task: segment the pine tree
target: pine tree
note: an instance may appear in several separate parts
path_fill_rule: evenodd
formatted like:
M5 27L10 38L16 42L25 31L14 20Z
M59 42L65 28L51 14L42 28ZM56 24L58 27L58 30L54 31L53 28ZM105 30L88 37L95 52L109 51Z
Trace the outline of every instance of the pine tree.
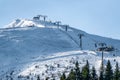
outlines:
M105 80L104 77L104 68L103 63L101 63L100 72L99 80Z
M37 80L40 80L40 78L41 77L37 76Z
M86 65L83 67L81 75L82 75L83 80L90 80L90 73L89 66L89 62L87 61Z
M114 80L120 80L120 76L119 72L120 74L118 63L116 61L116 67L114 73Z
M104 80L104 78L103 71L100 71L100 73L99 80Z
M91 76L91 80L97 80L97 76L95 68L96 67L92 67Z
M109 60L108 61L106 66L105 75L105 80L112 80L113 78L113 73L111 64Z
M47 76L45 80L48 80L50 78L48 77Z
M81 80L81 75L79 65L78 60L75 64L75 72L76 80Z
M75 72L74 72L72 68L68 76L67 80L76 80Z
M66 76L64 72L63 74L60 78L60 80L66 80Z

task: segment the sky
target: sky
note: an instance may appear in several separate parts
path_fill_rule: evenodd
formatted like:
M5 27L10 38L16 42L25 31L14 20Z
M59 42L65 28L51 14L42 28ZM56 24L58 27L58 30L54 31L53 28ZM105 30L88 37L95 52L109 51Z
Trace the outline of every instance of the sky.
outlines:
M33 19L31 18L39 14L46 15L48 16L48 20L57 21L61 21L63 25L64 24L68 24L73 27L84 31L88 33L112 38L120 40L120 0L0 0L0 27L2 27L8 24L14 20L15 19L22 18Z

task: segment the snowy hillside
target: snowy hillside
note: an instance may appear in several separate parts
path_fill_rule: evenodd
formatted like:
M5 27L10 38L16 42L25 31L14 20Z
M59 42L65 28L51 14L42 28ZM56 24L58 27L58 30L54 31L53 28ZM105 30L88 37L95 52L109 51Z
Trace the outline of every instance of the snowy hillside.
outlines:
M40 27L44 27L44 26L36 23L30 20L26 19L17 19L15 20L9 24L4 27L4 28L8 28L19 27L28 27L35 26Z
M0 63L1 61L0 68L0 79L5 80L6 80L6 74L8 77L13 70L13 72L12 77L16 80L25 80L29 75L31 79L35 79L36 80L36 75L40 75L43 80L47 77L51 77L50 78L54 75L55 79L58 80L61 73L66 71L66 75L73 67L75 61L79 61L82 67L84 65L86 60L89 60L90 62L91 67L95 66L97 70L99 70L101 62L101 52L96 51L100 46L97 45L95 48L95 44L98 44L103 42L107 44L109 46L114 46L115 50L116 51L109 52L105 52L104 57L104 61L105 65L108 59L110 59L114 67L115 64L114 59L120 63L120 56L119 52L120 44L120 40L116 40L112 39L89 34L83 31L75 29L69 26L67 27L67 31L64 29L66 29L64 25L58 25L54 23L48 21L34 20L22 19L18 19L5 26L5 28L0 29ZM82 38L83 50L80 50L79 46L80 44L79 34L85 34ZM20 79L17 78L20 77Z

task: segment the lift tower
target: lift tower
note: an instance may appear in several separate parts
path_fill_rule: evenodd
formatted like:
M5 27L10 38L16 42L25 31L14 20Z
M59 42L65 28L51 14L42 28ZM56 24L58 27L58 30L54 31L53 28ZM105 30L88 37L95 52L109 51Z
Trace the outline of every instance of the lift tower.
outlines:
M85 35L83 34L78 34L80 41L80 49L82 50L83 49L82 46L82 37Z

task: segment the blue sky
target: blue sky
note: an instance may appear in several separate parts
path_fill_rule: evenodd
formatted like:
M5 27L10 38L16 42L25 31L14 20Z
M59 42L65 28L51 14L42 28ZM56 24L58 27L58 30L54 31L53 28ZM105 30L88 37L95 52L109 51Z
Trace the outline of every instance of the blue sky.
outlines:
M32 17L38 14L40 14L47 15L49 19L55 21L55 20L59 20L62 21L63 24L68 24L73 27L80 29L89 33L103 36L108 37L114 38L116 39L120 39L120 0L0 0L0 26L2 27L7 24L11 22L13 20L19 18L28 18L32 19Z

